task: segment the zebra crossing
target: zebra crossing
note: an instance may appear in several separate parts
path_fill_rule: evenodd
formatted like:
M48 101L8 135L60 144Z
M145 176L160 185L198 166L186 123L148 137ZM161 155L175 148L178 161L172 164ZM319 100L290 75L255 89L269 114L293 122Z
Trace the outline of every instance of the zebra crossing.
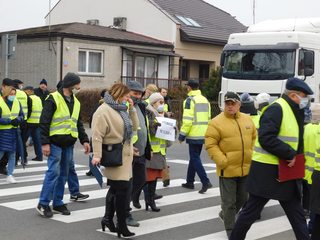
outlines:
M137 234L135 238L144 239L161 239L164 234L166 239L218 240L227 239L222 221L218 218L218 214L221 208L220 203L220 193L218 187L214 187L210 189L204 194L200 194L195 190L188 190L180 187L185 180L181 178L171 179L169 187L163 187L161 183L158 183L157 192L165 196L161 199L157 200L157 206L161 208L160 213L147 212L143 209L136 209L133 207L133 215L140 222L140 227L136 228L129 229ZM45 161L40 163L30 163L26 169L19 168L15 170L15 177L18 182L17 184L6 184L4 175L0 175L0 209L4 208L22 213L27 212L34 211L34 218L38 217L35 211L44 176L44 173L47 168ZM77 171L82 192L90 195L89 199L83 203L70 202L67 190L63 201L68 204L72 215L66 216L55 214L49 221L53 221L63 223L66 228L70 224L81 224L92 220L98 223L92 226L92 231L100 235L107 236L107 239L113 239L116 235L107 231L103 233L98 225L100 219L104 212L104 198L108 189L100 189L95 179L91 177L86 177L87 166L81 165L76 165ZM288 239L288 232L292 239L291 227L286 217L280 208L277 201L269 201L265 208L266 216L263 215L261 220L255 223L248 233L247 239ZM215 163L204 164L207 173L215 173ZM171 166L175 164L188 164L186 160L173 159L168 161ZM200 182L195 183L196 189L201 187Z

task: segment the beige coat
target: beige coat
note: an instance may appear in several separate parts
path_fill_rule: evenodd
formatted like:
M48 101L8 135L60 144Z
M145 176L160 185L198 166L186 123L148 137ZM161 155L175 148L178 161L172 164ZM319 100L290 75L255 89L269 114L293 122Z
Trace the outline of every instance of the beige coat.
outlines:
M93 116L92 125L92 140L93 152L93 156L101 159L102 153L102 144L114 144L119 143L123 141L124 128L124 124L123 120L118 112L113 109L107 104L103 103L96 111ZM126 142L123 147L122 158L123 156L123 165L118 167L109 167L105 169L105 175L107 179L114 180L123 180L128 181L132 176L133 145L132 142ZM132 121L133 125L133 131L138 130L139 122L136 111L129 111L130 117Z

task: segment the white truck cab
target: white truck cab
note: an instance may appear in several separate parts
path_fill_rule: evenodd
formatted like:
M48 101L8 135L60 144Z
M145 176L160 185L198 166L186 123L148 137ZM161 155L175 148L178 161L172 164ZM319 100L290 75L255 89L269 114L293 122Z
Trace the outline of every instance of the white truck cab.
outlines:
M263 22L250 26L246 33L239 33L231 34L221 56L222 77L221 81L221 90L219 94L219 105L222 109L224 104L223 98L226 91L233 91L239 93L247 92L254 96L262 92L268 92L274 100L281 95L285 88L286 80L291 77L297 77L306 81L314 92L313 101L319 103L320 63L320 18L306 18L302 19L294 19L272 20Z

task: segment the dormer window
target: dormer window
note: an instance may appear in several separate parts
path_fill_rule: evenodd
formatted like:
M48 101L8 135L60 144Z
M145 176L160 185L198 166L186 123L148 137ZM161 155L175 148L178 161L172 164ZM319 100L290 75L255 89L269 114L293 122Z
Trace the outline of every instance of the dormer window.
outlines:
M186 25L189 26L197 27L201 27L201 25L191 18L187 17L179 16L181 15L176 15L177 18Z

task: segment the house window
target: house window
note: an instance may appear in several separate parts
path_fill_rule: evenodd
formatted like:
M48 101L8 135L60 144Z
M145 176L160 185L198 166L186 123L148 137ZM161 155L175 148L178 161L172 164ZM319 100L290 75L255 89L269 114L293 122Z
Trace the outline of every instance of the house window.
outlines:
M189 26L197 27L201 27L202 26L193 19L188 17L184 17L179 15L176 15L177 18L186 25Z
M84 74L101 74L103 73L102 69L103 63L103 51L89 50L81 49L80 51L79 49L78 64L78 72Z
M137 77L155 78L156 76L156 59L155 57L143 56L136 56L135 61L135 68L136 72L135 75Z

